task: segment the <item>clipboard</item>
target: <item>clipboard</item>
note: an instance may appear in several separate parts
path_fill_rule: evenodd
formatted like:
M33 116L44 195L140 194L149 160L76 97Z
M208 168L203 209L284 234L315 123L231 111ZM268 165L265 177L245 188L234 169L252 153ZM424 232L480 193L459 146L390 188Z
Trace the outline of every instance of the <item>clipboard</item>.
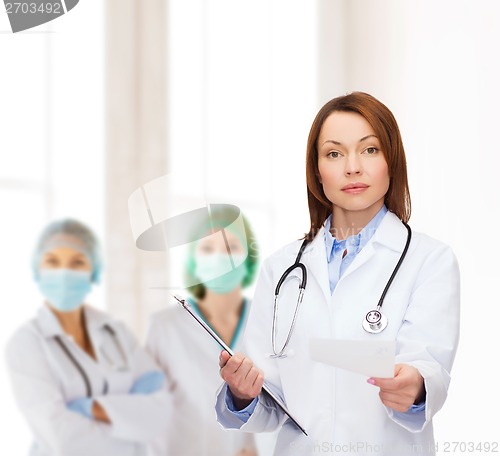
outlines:
M176 295L172 295L184 309L205 329L218 344L232 356L234 354L230 347L205 323L192 309L190 304L184 299ZM308 435L306 431L293 416L283 401L273 393L268 385L264 382L262 389L262 391L276 403L290 419L306 436Z

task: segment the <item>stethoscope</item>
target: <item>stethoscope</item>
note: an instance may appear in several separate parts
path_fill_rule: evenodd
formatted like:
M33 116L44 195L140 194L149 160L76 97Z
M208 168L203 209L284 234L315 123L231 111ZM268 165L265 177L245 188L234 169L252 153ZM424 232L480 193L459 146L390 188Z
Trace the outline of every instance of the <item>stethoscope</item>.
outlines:
M272 345L273 351L272 358L283 358L287 356L285 352L291 338L296 322L299 309L302 302L307 282L307 270L304 264L300 262L303 253L310 240L305 239L301 245L294 263L284 271L276 286L273 311L272 336ZM291 325L284 344L281 350L277 351L276 347L278 300L280 290L282 285L291 272L298 268L302 273L302 279L299 286L299 293ZM368 312L362 322L362 326L365 331L372 334L377 334L383 331L388 325L388 319L381 311L384 299L407 253L411 241L412 233L410 226L403 222L408 232L405 246L401 255L383 291L376 308Z
M113 340L123 362L121 365L114 363L106 352L100 346L100 352L111 366L113 369L122 371L127 369L127 358L114 329L106 323L103 327L106 330ZM86 392L87 397L93 397L93 392L90 380L84 369L62 340L61 336L55 336L56 341L62 350L72 363L80 374L85 384ZM107 394L108 390L108 384L106 380L104 380L103 394Z

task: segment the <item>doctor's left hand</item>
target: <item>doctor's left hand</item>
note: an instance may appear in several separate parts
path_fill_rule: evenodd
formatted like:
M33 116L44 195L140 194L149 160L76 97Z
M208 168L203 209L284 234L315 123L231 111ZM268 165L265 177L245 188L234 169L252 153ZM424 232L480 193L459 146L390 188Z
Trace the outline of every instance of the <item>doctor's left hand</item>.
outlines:
M163 386L166 378L164 373L159 371L149 371L144 374L135 381L130 390L130 394L151 394L156 392L160 390Z
M405 364L396 364L394 378L369 378L367 382L380 388L379 396L383 404L399 412L407 412L413 404L417 404L424 401L426 393L423 378L420 373L415 367Z

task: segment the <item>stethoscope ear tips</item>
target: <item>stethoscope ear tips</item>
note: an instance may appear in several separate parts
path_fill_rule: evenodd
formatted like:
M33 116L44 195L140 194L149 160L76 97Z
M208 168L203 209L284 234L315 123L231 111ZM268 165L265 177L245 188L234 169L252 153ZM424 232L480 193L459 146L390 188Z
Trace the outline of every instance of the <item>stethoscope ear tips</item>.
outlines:
M366 315L363 321L362 325L364 330L372 334L376 334L382 332L388 325L388 321L387 317L377 310L370 310Z

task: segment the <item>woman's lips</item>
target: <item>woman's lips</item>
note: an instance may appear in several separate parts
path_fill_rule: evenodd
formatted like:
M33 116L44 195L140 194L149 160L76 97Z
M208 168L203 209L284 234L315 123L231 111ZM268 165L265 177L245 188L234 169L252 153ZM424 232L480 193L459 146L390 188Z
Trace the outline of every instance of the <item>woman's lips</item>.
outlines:
M369 186L365 184L361 183L353 183L345 186L342 189L343 192L351 194L356 194L364 192Z

